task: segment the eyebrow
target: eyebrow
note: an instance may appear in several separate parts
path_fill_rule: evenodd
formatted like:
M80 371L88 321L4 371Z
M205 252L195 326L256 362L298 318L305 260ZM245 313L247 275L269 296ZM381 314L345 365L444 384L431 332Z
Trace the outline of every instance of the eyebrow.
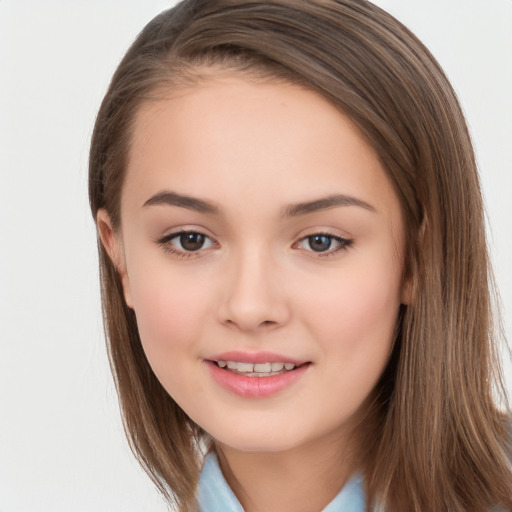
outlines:
M377 212L376 208L366 202L355 197L341 194L337 194L307 202L298 203L287 206L284 210L282 215L286 217L290 216L293 217L304 215L340 206L355 206L363 208L373 213Z
M308 214L336 207L345 206L357 206L374 213L377 211L373 206L366 202L355 197L342 194L338 194L321 198L306 202L296 203L287 206L282 213L282 217L294 217ZM180 207L199 212L220 215L222 214L222 209L214 203L206 200L185 195L170 191L162 191L152 196L143 204L143 208L150 206L161 205L167 205Z
M180 207L199 212L199 213L222 214L220 207L213 203L205 200L169 191L162 191L152 196L143 204L143 208L145 207L159 205L167 205Z

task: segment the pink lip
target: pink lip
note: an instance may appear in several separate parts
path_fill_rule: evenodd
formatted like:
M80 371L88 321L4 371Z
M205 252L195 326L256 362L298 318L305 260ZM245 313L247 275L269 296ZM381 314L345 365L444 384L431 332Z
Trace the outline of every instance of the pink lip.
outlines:
M256 352L234 351L230 351L206 358L211 361L231 361L251 363L256 364L260 363L275 362L292 363L299 366L305 363L306 361L297 360L286 356L270 352Z
M246 398L262 398L271 396L291 386L305 374L311 365L307 363L293 370L285 372L281 374L267 377L249 377L233 373L217 366L212 360L204 360L214 380L225 389L234 394ZM231 360L247 362L253 362L236 358ZM272 362L267 359L263 362ZM283 363L283 358L279 360Z

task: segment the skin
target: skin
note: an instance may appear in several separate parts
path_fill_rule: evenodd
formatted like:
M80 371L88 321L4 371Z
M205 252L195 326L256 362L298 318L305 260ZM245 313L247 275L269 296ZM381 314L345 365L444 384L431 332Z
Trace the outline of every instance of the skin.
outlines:
M404 238L400 203L376 155L350 120L317 94L289 84L261 82L219 73L191 88L173 92L168 98L144 105L137 115L126 177L121 196L121 229L113 231L107 212L98 212L99 233L122 278L126 302L136 313L142 343L150 364L162 385L191 418L215 438L225 476L246 511L320 510L332 500L355 468L356 437L354 431L390 354L399 305L409 301L409 284L402 281ZM204 360L230 350L269 351L312 363L300 379L287 388L267 398L244 398L227 391L212 379ZM214 211L197 211L186 205L144 204L163 190L207 201L215 206ZM341 193L365 204L326 205L290 215L290 205L311 202ZM181 230L202 233L208 237L201 250L185 252L179 238L169 236ZM324 232L349 243L330 238L331 246L326 252L314 252L307 237ZM157 242L167 236L165 244Z

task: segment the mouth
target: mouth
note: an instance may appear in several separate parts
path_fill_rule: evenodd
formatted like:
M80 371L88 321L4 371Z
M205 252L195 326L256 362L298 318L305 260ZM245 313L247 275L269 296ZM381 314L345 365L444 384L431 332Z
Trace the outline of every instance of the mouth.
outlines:
M309 369L313 365L312 361L301 360L270 352L263 351L255 352L235 350L211 356L204 360L214 381L227 391L244 398L264 398L279 394L287 389L297 385L310 373Z
M254 377L258 378L267 377L271 377L291 372L306 365L310 364L309 362L296 364L291 362L272 362L254 363L242 361L223 360L209 361L221 369L227 372L245 377Z

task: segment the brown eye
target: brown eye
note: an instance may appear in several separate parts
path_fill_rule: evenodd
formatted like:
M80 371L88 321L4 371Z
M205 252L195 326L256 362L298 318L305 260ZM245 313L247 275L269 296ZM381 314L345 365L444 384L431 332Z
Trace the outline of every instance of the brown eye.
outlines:
M203 234L191 232L189 233L182 233L179 237L179 241L182 248L186 251L195 251L200 250L204 246L206 238Z
M218 244L208 236L202 233L193 231L180 231L180 232L170 234L156 241L165 251L180 257L192 256L195 253L200 254L206 250L218 247Z

